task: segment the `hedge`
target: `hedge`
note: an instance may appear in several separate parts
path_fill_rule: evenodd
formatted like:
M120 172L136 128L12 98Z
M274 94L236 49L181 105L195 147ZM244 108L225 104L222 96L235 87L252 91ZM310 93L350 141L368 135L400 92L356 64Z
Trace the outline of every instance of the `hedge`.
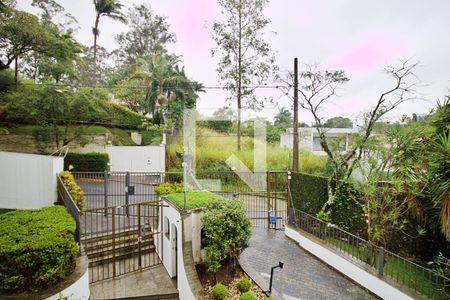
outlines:
M64 171L59 174L59 175L62 180L64 185L75 203L80 211L81 212L83 211L85 203L86 198L81 188L76 182L74 178L74 177L70 171Z
M317 176L301 173L293 173L292 174L290 186L293 200L294 208L301 210L314 216L320 211L328 199L328 183L329 179L325 177Z
M0 294L17 294L37 292L54 285L72 273L75 268L76 259L79 248L74 239L74 234L76 226L74 221L63 206L54 206L36 210L18 210L6 213L0 215Z
M73 165L73 171L78 172L103 172L109 169L108 166L109 158L108 154L102 153L96 153L88 153L84 154L80 153L68 153L64 160L64 169L67 170L69 169L69 165Z

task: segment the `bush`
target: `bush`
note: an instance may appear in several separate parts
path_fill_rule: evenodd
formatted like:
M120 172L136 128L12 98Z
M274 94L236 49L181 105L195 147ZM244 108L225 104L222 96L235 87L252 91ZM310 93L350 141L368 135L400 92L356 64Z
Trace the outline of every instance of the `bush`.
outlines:
M159 185L159 186L155 188L155 193L159 196L171 194L176 193L182 193L183 191L183 184L181 183L173 182L166 182Z
M249 291L250 287L251 287L251 283L249 279L243 278L238 283L238 288L241 292L245 292Z
M223 198L217 195L210 192L188 192L186 195L186 209L190 209L203 208L215 202L223 200ZM174 193L167 196L169 200L173 203L179 208L184 208L184 193Z
M241 295L240 300L254 300L255 298L254 293L252 291L248 291L242 294Z
M68 166L71 165L74 167L74 171L81 172L103 172L109 170L108 166L109 158L108 154L104 153L96 153L88 153L84 154L80 153L68 153L64 160L64 169L68 171Z
M75 203L78 207L81 213L82 210L83 211L85 199L84 193L77 183L76 182L72 174L68 171L64 171L59 174L62 180L64 185L72 197Z
M45 207L40 210L19 210L0 214L0 293L7 294L36 292L54 285L72 273L75 267L75 261L79 248L74 239L74 234L76 227L75 222L63 206Z
M325 177L317 176L301 173L292 173L291 185L290 186L293 199L293 203L295 208L303 211L309 214L315 215L322 209L323 205L327 202L328 198L328 183L329 179Z
M222 284L221 283L217 283L217 284L213 286L212 291L211 290L213 299L223 300L224 299L227 297L228 291L226 287Z
M202 218L203 228L205 236L203 241L205 245L207 267L209 272L216 272L220 267L220 262L227 257L233 259L237 258L244 249L248 247L251 234L251 223L245 212L244 206L242 201L234 199L224 199L210 204L206 209Z

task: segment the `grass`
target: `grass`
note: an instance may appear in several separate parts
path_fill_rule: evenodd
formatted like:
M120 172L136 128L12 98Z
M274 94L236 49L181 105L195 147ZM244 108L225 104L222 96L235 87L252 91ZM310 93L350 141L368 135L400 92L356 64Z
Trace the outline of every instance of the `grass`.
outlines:
M207 192L187 192L186 207L187 210L205 207L212 203L219 201L222 199L221 197L211 193ZM173 203L181 210L184 206L184 193L174 193L167 196L169 200Z
M422 294L427 296L432 299L443 299L442 292L440 289L442 286L442 280L437 279L433 273L417 265L408 262L395 256L385 254L383 269L384 274L405 286L415 290ZM379 258L380 254L376 249L372 255L367 247L368 246L351 246L348 242L334 238L326 238L325 241L332 246L372 266L378 271L380 264ZM440 283L439 287L436 283Z
M147 145L158 145L160 144L162 140L162 136L160 135L155 136L153 132L149 131L144 131L140 132L142 136L142 145L146 146Z
M136 144L131 138L130 134L126 131L121 129L115 128L111 128L108 130L110 130L114 137L114 144L120 143L121 145L126 146L136 146Z
M196 164L198 169L209 170L227 171L231 169L225 162L233 153L248 167L253 171L254 163L254 155L253 151L254 147L253 139L249 137L242 137L242 144L241 151L237 151L237 146L236 137L216 132L212 130L201 127L197 129L196 148ZM311 152L300 150L299 164L301 172L319 175L324 174L327 161L326 157L314 155ZM274 144L267 144L267 148L266 152L267 158L267 170L287 170L288 164L288 158L291 150L280 147ZM183 142L181 139L178 143L167 146L167 166L169 170L181 170L181 161L175 156L176 152L182 152L183 146Z

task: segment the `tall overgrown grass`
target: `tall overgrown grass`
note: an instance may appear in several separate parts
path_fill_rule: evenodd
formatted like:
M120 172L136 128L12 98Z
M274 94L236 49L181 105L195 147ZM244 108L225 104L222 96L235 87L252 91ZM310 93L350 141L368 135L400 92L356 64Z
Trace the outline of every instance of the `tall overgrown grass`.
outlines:
M237 151L237 140L236 136L231 136L198 126L196 134L196 168L202 170L208 170L227 171L232 169L225 162L233 153L248 167L253 171L254 155L253 151L254 145L253 138L249 137L242 137L241 142L241 151ZM271 144L267 144L267 170L287 170L289 153L292 161L292 151L286 148L282 148L277 145ZM327 162L327 158L322 156L318 156L308 151L300 150L299 161L300 171L305 173L323 175L325 171L325 167ZM181 137L178 142L168 145L166 162L168 170L181 170L181 160L176 157L176 152L183 152L183 140Z

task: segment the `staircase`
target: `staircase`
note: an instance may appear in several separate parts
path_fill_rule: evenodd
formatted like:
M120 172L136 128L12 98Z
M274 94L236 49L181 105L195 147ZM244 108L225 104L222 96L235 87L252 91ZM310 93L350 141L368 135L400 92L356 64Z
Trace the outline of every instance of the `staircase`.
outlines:
M139 230L137 226L114 233L114 235L110 232L96 235L92 237L88 237L83 240L84 249L89 259L89 267L93 267L111 263L118 261L136 257L155 252L155 248L153 235L150 226L146 226L144 235L139 244Z

